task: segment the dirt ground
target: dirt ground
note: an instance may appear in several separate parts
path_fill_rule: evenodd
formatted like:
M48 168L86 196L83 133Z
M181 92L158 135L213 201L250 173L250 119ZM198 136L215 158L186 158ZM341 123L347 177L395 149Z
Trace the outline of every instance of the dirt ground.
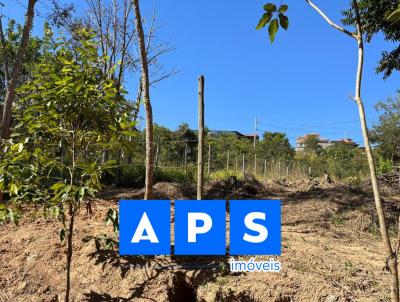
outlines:
M385 260L379 235L372 196L368 188L346 186L342 185L278 182L261 184L254 180L229 179L225 181L208 183L205 196L210 199L279 199L283 200L282 219L282 255L276 258L282 262L282 271L278 273L230 273L227 257L119 257L116 250L97 250L93 241L84 240L91 236L113 235L112 228L103 224L108 207L117 208L118 200L127 198L140 199L143 195L143 190L121 189L109 189L102 193L93 204L93 216L89 217L83 208L76 222L72 276L72 301L155 301L159 302L174 301L273 301L278 302L301 301L388 301L389 274L385 268ZM21 220L18 226L7 224L0 227L0 302L62 301L65 281L65 246L60 243L58 233L60 226L58 222L48 218L35 218L28 216ZM156 199L167 198L192 199L195 195L195 187L166 183L159 183L155 185ZM384 202L391 226L394 231L399 212L400 198L398 194L384 189ZM271 257L256 257L256 260L267 259Z

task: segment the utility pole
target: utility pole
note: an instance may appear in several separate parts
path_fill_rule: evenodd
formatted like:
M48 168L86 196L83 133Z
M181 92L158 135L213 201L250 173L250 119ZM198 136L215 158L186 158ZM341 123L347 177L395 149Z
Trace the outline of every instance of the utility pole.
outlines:
M257 117L255 117L254 130L254 142L253 140L254 146L254 151L256 148L256 140L257 126L258 122L257 121Z
M197 200L201 200L203 197L203 193L204 171L204 165L203 161L204 157L203 155L204 147L204 77L205 76L201 75L198 80L198 170L197 193Z

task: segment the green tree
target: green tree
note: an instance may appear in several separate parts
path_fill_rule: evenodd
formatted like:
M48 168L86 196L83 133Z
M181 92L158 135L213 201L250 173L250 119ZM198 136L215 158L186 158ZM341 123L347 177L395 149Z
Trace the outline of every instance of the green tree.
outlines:
M4 102L6 91L7 81L14 67L15 61L9 58L15 58L18 52L19 46L22 37L23 29L23 25L17 24L15 20L10 19L4 31L3 36L4 39L1 47L0 64L3 68L0 69L0 105ZM25 55L23 58L20 75L17 81L17 87L26 82L30 79L30 71L36 61L38 61L41 55L41 39L37 37L30 37Z
M368 167L365 158L365 156L361 150L353 145L340 143L335 143L326 149L323 155L326 159L326 169L329 173L339 178L343 178L351 176L360 176L367 175L368 171Z
M181 123L175 133L176 142L175 145L177 159L178 158L184 159L185 155L186 151L187 160L193 162L197 159L197 136L195 132L191 129L187 123Z
M261 153L260 156L269 159L283 160L288 161L293 159L294 155L294 149L290 144L288 139L285 133L275 132L265 132L263 135L263 139L260 145L261 149Z
M383 157L389 160L396 162L400 162L400 91L398 91L395 98L390 97L384 102L379 102L376 106L377 111L380 113L379 118L379 123L373 126L371 133L371 141L376 144L379 152Z
M305 144L305 148L304 149L306 153L313 154L317 155L321 153L323 149L322 148L319 143L318 137L314 136L310 136L308 137L307 137L304 143Z
M399 1L383 0L378 1L374 0L360 0L358 3L360 10L360 14L363 32L365 33L365 41L370 42L377 34L382 33L386 41L394 42L394 49L382 52L381 58L376 69L378 73L383 73L384 78L388 78L394 71L400 71L400 22L395 22L400 13L393 13L399 10ZM344 18L343 23L346 25L356 25L356 17L353 9L348 9L343 12Z
M29 42L30 33L33 23L35 5L37 0L29 0L26 15L26 20L22 32L20 44L17 52L14 58L12 69L9 74L11 58L8 57L7 48L3 34L3 30L0 17L0 38L3 60L3 70L5 78L5 82L6 92L4 100L4 105L2 111L2 116L0 126L0 139L8 139L10 135L10 130L12 118L12 107L15 100L16 93L23 63L23 59L27 50Z
M16 125L11 139L7 141L5 154L0 163L0 190L10 193L12 203L16 209L22 209L29 202L39 206L52 213L61 223L60 240L66 239L66 288L65 301L69 301L71 264L72 260L74 223L76 214L84 202L90 200L101 187L101 178L104 170L111 168L113 162L102 163L103 149L114 150L120 147L119 142L136 133L132 132L134 124L130 120L125 100L121 97L116 103L117 91L113 80L106 80L101 67L103 58L98 56L96 43L93 39L94 35L82 29L79 43L73 45L62 39L55 41L51 38L51 33L47 33L43 55L32 70L32 80L21 87L18 92L23 110L16 118Z
M399 290L398 257L395 249L392 245L387 226L376 173L376 166L370 142L362 93L362 84L364 65L364 43L369 41L373 35L382 30L386 38L395 41L399 41L399 32L398 28L393 31L398 25L394 26L391 23L388 29L384 28L385 23L378 23L379 19L369 19L368 9L372 7L369 4L380 6L389 1L356 0L352 0L350 7L347 11L343 12L345 19L341 21L346 25L353 25L355 28L355 33L334 22L316 5L310 0L304 1L321 16L330 26L351 38L357 45L358 57L355 87L355 94L353 99L357 106L358 110L365 149L365 153L368 161L372 186L374 194L374 199L379 220L380 229L387 259L387 264L390 269L391 275L391 302L400 302ZM383 71L385 77L389 77L393 70L398 70L400 48L397 48L390 53L384 53L377 70ZM383 18L384 22L388 22L386 14L390 8L386 8L384 12L379 11L379 7L372 16L379 18ZM398 1L390 1L393 5L397 5L392 9L398 9ZM374 24L374 21L378 24L377 28ZM367 14L364 10L367 9Z

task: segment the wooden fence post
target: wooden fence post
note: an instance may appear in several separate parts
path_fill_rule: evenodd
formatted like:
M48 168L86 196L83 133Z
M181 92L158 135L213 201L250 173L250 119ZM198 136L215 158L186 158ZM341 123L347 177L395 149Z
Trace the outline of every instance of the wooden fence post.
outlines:
M210 169L211 153L211 146L209 143L208 154L208 161L207 170L207 174L210 174Z
M229 167L230 155L230 150L228 150L227 153L227 159L226 170L229 171Z
M184 161L185 175L187 172L187 160L188 146L186 141L185 145L184 156Z
M235 170L237 173L238 169L238 153L236 150L235 155ZM400 178L399 179L400 181Z
M159 167L158 166L159 160L159 149L160 139L160 135L158 135L157 138L156 150L155 159L155 168Z
M264 162L264 178L266 178L267 164L267 160L265 157Z

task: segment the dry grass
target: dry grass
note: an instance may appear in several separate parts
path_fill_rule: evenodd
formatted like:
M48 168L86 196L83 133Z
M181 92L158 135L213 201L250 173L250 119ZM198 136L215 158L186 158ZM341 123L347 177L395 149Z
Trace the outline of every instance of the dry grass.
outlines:
M286 182L260 182L253 178L244 177L234 182L230 180L215 181L208 184L206 193L222 199L220 190L224 189L226 198L236 197L241 198L251 190L258 189L259 198L278 198L283 200L282 219L282 254L278 259L283 263L282 273L255 273L231 274L226 268L228 257L119 257L116 251L97 251L92 243L84 243L83 239L89 236L112 235L111 228L104 226L103 219L108 208L117 206L117 200L123 198L142 198L142 190L115 189L103 193L94 204L94 216L90 218L82 212L78 217L75 238L72 283L73 301L189 301L213 302L218 301L371 301L388 301L388 274L383 270L384 258L380 251L382 247L379 237L373 229L377 226L371 191L366 188L359 190L346 185L319 184L316 188L307 181L287 186ZM42 218L34 221L24 218L20 226L6 225L0 227L0 302L59 301L62 297L64 281L64 248L58 241L58 222ZM165 198L192 198L196 195L193 189L170 183L158 183L155 189L157 196ZM392 230L396 226L399 198L385 193L384 200ZM214 269L185 268L181 265L189 264L213 265ZM257 260L268 258L258 256Z

